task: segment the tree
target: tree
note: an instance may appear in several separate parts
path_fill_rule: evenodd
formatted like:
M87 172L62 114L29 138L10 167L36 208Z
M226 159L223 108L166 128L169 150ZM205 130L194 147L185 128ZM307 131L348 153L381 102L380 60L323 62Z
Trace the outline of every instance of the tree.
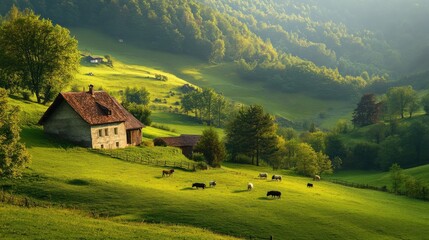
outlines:
M403 86L399 87L393 87L388 90L387 95L387 101L389 113L392 115L398 114L403 118L406 111L410 112L410 117L412 114L414 110L415 112L415 105L417 100L416 93L413 89L412 86Z
M422 105L424 110L427 116L428 114L429 116L429 94L426 94L421 100L421 105Z
M396 164L392 164L389 170L392 184L392 191L397 194L398 193L399 193L401 188L403 184L404 178L405 177L400 166L399 165L395 163Z
M361 99L353 113L353 116L352 121L355 126L360 126L358 127L370 125L375 123L378 122L380 113L380 104L376 103L376 99L374 94L366 94L361 97Z
M25 147L20 141L20 129L18 125L19 120L18 119L19 110L15 106L14 108L10 108L7 103L7 90L0 88L0 177L17 177L21 175L22 169L30 163L30 156Z
M305 132L301 137L302 141L307 143L310 144L313 149L317 152L324 152L326 147L325 141L326 135L326 133L319 131L315 131L317 132Z
M299 174L301 174L307 176L313 176L319 172L318 169L318 165L317 161L318 157L316 152L312 149L310 145L306 143L300 143L295 156L295 160L296 164L294 170Z
M29 10L20 13L15 6L10 11L5 21L1 24L0 31L0 69L6 70L11 75L18 75L21 80L21 86L29 90L36 95L37 102L41 104L42 98L44 103L49 101L64 87L77 71L79 65L80 55L77 46L77 41L70 36L70 32L66 29L58 25L54 26L50 20L42 19Z
M133 87L133 88L128 87L125 89L124 98L124 102L133 103L139 104L147 106L149 104L150 100L150 93L143 87L139 89L137 87Z
M195 148L195 152L199 152L203 154L205 159L209 165L213 166L214 167L219 167L225 158L226 157L226 153L224 144L221 142L217 133L213 128L208 128L203 131L201 138L197 144Z
M347 156L347 149L343 142L338 134L328 134L325 139L325 141L326 145L324 153L328 155L331 160L335 159L337 157L341 159L345 159Z
M358 143L353 147L352 152L352 156L353 162L352 164L354 168L362 169L366 170L375 169L376 167L376 163L378 155L379 147L379 145L374 143L368 142L360 142L362 143Z
M151 111L149 108L143 105L134 103L135 102L125 102L121 104L127 109L128 113L129 112L142 123L148 126L152 123L152 120L150 119Z
M400 137L395 135L394 136L390 136L385 139L384 141L380 143L378 153L378 163L379 167L383 170L387 170L393 163L399 163L404 156L403 155L403 149Z
M274 122L273 117L263 111L262 106L252 105L248 107L241 109L238 114L228 125L226 131L226 146L228 151L231 155L232 161L239 154L243 154L252 158L252 160L256 160L256 165L259 165L260 158L267 158L273 155L277 150L277 143L278 139L276 133L277 126Z

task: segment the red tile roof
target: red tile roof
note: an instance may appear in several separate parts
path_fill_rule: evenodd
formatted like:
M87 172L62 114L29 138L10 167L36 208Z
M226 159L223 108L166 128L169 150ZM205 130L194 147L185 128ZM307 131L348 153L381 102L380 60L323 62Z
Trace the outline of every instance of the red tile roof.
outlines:
M162 140L167 146L180 147L192 146L192 147L196 145L200 139L201 136L199 135L188 135L182 134L181 136L177 137L161 137L156 139L155 141L158 140Z
M63 101L67 102L78 115L81 116L84 121L91 125L95 125L119 122L125 122L126 129L137 129L145 126L133 116L109 94L103 91L94 91L93 94L86 92L74 92L60 93L42 117L38 123L42 125Z

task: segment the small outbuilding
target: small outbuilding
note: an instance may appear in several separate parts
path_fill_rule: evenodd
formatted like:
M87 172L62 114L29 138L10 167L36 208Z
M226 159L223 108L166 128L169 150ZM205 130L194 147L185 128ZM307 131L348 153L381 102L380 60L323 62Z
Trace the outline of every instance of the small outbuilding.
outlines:
M154 141L154 145L157 146L168 146L177 147L181 149L182 150L182 154L186 156L188 158L192 158L194 148L199 141L201 136L199 135L189 135L183 134L178 137L165 137L155 138Z
M38 122L43 126L45 133L57 136L75 143L83 147L112 149L135 145L140 145L142 141L142 128L145 126L112 97L107 93L103 91L94 91L91 84L88 92L68 92L60 93Z

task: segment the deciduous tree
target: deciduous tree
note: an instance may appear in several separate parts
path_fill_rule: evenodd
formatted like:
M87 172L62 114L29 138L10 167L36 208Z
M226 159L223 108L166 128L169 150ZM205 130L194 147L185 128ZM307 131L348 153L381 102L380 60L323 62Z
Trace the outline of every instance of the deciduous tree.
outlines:
M14 6L9 13L5 21L1 24L0 31L0 68L6 70L7 73L20 76L21 82L21 86L33 92L36 96L38 102L40 103L43 99L45 103L53 98L56 92L60 91L68 82L72 78L78 67L80 56L77 47L77 41L70 36L70 32L66 29L58 25L53 25L51 21L46 19L42 19L29 10L20 13Z
M413 89L412 86L403 86L399 87L393 87L388 90L387 95L387 101L389 113L392 115L399 114L404 119L404 115L407 110L411 117L413 115L412 114L415 110L415 106L417 101L417 97L416 93Z
M19 110L15 107L11 109L7 103L7 90L0 88L0 177L17 177L21 175L23 168L29 164L30 160L30 156L25 147L24 144L20 142L20 129L18 125L19 120L18 119Z
M361 97L361 99L353 113L353 116L352 121L355 126L365 126L376 123L378 120L380 113L380 104L376 103L376 99L374 94L366 94Z

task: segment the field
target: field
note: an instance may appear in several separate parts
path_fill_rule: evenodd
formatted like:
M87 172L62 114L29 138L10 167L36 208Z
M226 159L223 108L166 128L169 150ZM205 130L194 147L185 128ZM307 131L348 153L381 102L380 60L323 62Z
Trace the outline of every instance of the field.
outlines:
M362 184L366 184L379 187L386 186L391 186L390 174L388 172L368 171L341 171L329 177L329 178L347 181L348 182ZM424 165L417 167L408 169L404 169L403 172L406 175L412 176L424 182L429 183L429 165Z
M25 128L22 135L33 157L33 162L23 178L11 181L1 180L0 185L19 196L26 196L39 202L53 205L48 209L39 208L29 209L2 205L0 222L1 226L8 226L8 232L1 231L5 238L18 238L31 236L31 232L22 230L22 224L27 222L39 235L44 227L53 228L45 233L52 239L63 231L64 236L71 238L79 234L71 229L75 226L90 232L88 238L102 238L116 229L124 229L126 237L141 236L147 227L155 234L157 239L170 239L168 233L188 239L182 231L187 232L186 228L178 229L159 226L158 223L170 225L190 226L208 230L218 233L244 238L255 237L266 238L271 235L277 239L424 239L429 233L429 203L375 191L349 188L323 181L315 183L314 188L307 188L306 184L310 179L296 176L288 171L273 171L267 168L243 165L227 164L220 169L192 172L177 169L171 177L161 177L162 167L141 165L118 160L94 153L86 149L69 146L44 137L40 128ZM257 178L259 171L281 174L285 177L282 182L278 182ZM207 182L214 179L219 184L214 188L196 190L191 187L193 182ZM265 193L270 190L278 190L282 192L282 199L267 198ZM247 182L252 182L255 186L254 190L246 191ZM8 212L14 212L23 219L18 221ZM209 240L212 233L201 232L202 236L207 236ZM52 224L60 218L64 219L57 226ZM141 221L152 224L140 226ZM165 229L166 233L156 231L160 228ZM113 234L112 239L122 237ZM39 220L39 225L30 219ZM221 239L215 235L212 239ZM87 216L98 216L93 219Z
M322 128L329 128L335 125L336 121L341 118L349 120L356 101L352 102L336 101L327 101L308 97L303 94L287 94L268 90L256 83L243 82L235 73L236 66L232 63L226 64L211 65L194 58L148 50L141 46L137 47L126 41L122 43L112 38L87 29L71 29L72 34L78 39L80 50L97 55L111 55L114 59L114 68L110 69L88 66L82 67L77 83L85 86L92 82L108 90L119 89L124 86L144 86L149 90L154 92L153 98L165 98L170 90L187 81L201 87L211 87L231 100L247 104L259 104L272 114L280 116L299 123L307 121L320 123ZM157 81L152 81L148 77L155 73L159 73L168 76L169 80L161 84ZM168 105L178 100L175 96L168 100ZM86 76L87 72L93 72L95 76ZM324 117L320 118L321 113Z

